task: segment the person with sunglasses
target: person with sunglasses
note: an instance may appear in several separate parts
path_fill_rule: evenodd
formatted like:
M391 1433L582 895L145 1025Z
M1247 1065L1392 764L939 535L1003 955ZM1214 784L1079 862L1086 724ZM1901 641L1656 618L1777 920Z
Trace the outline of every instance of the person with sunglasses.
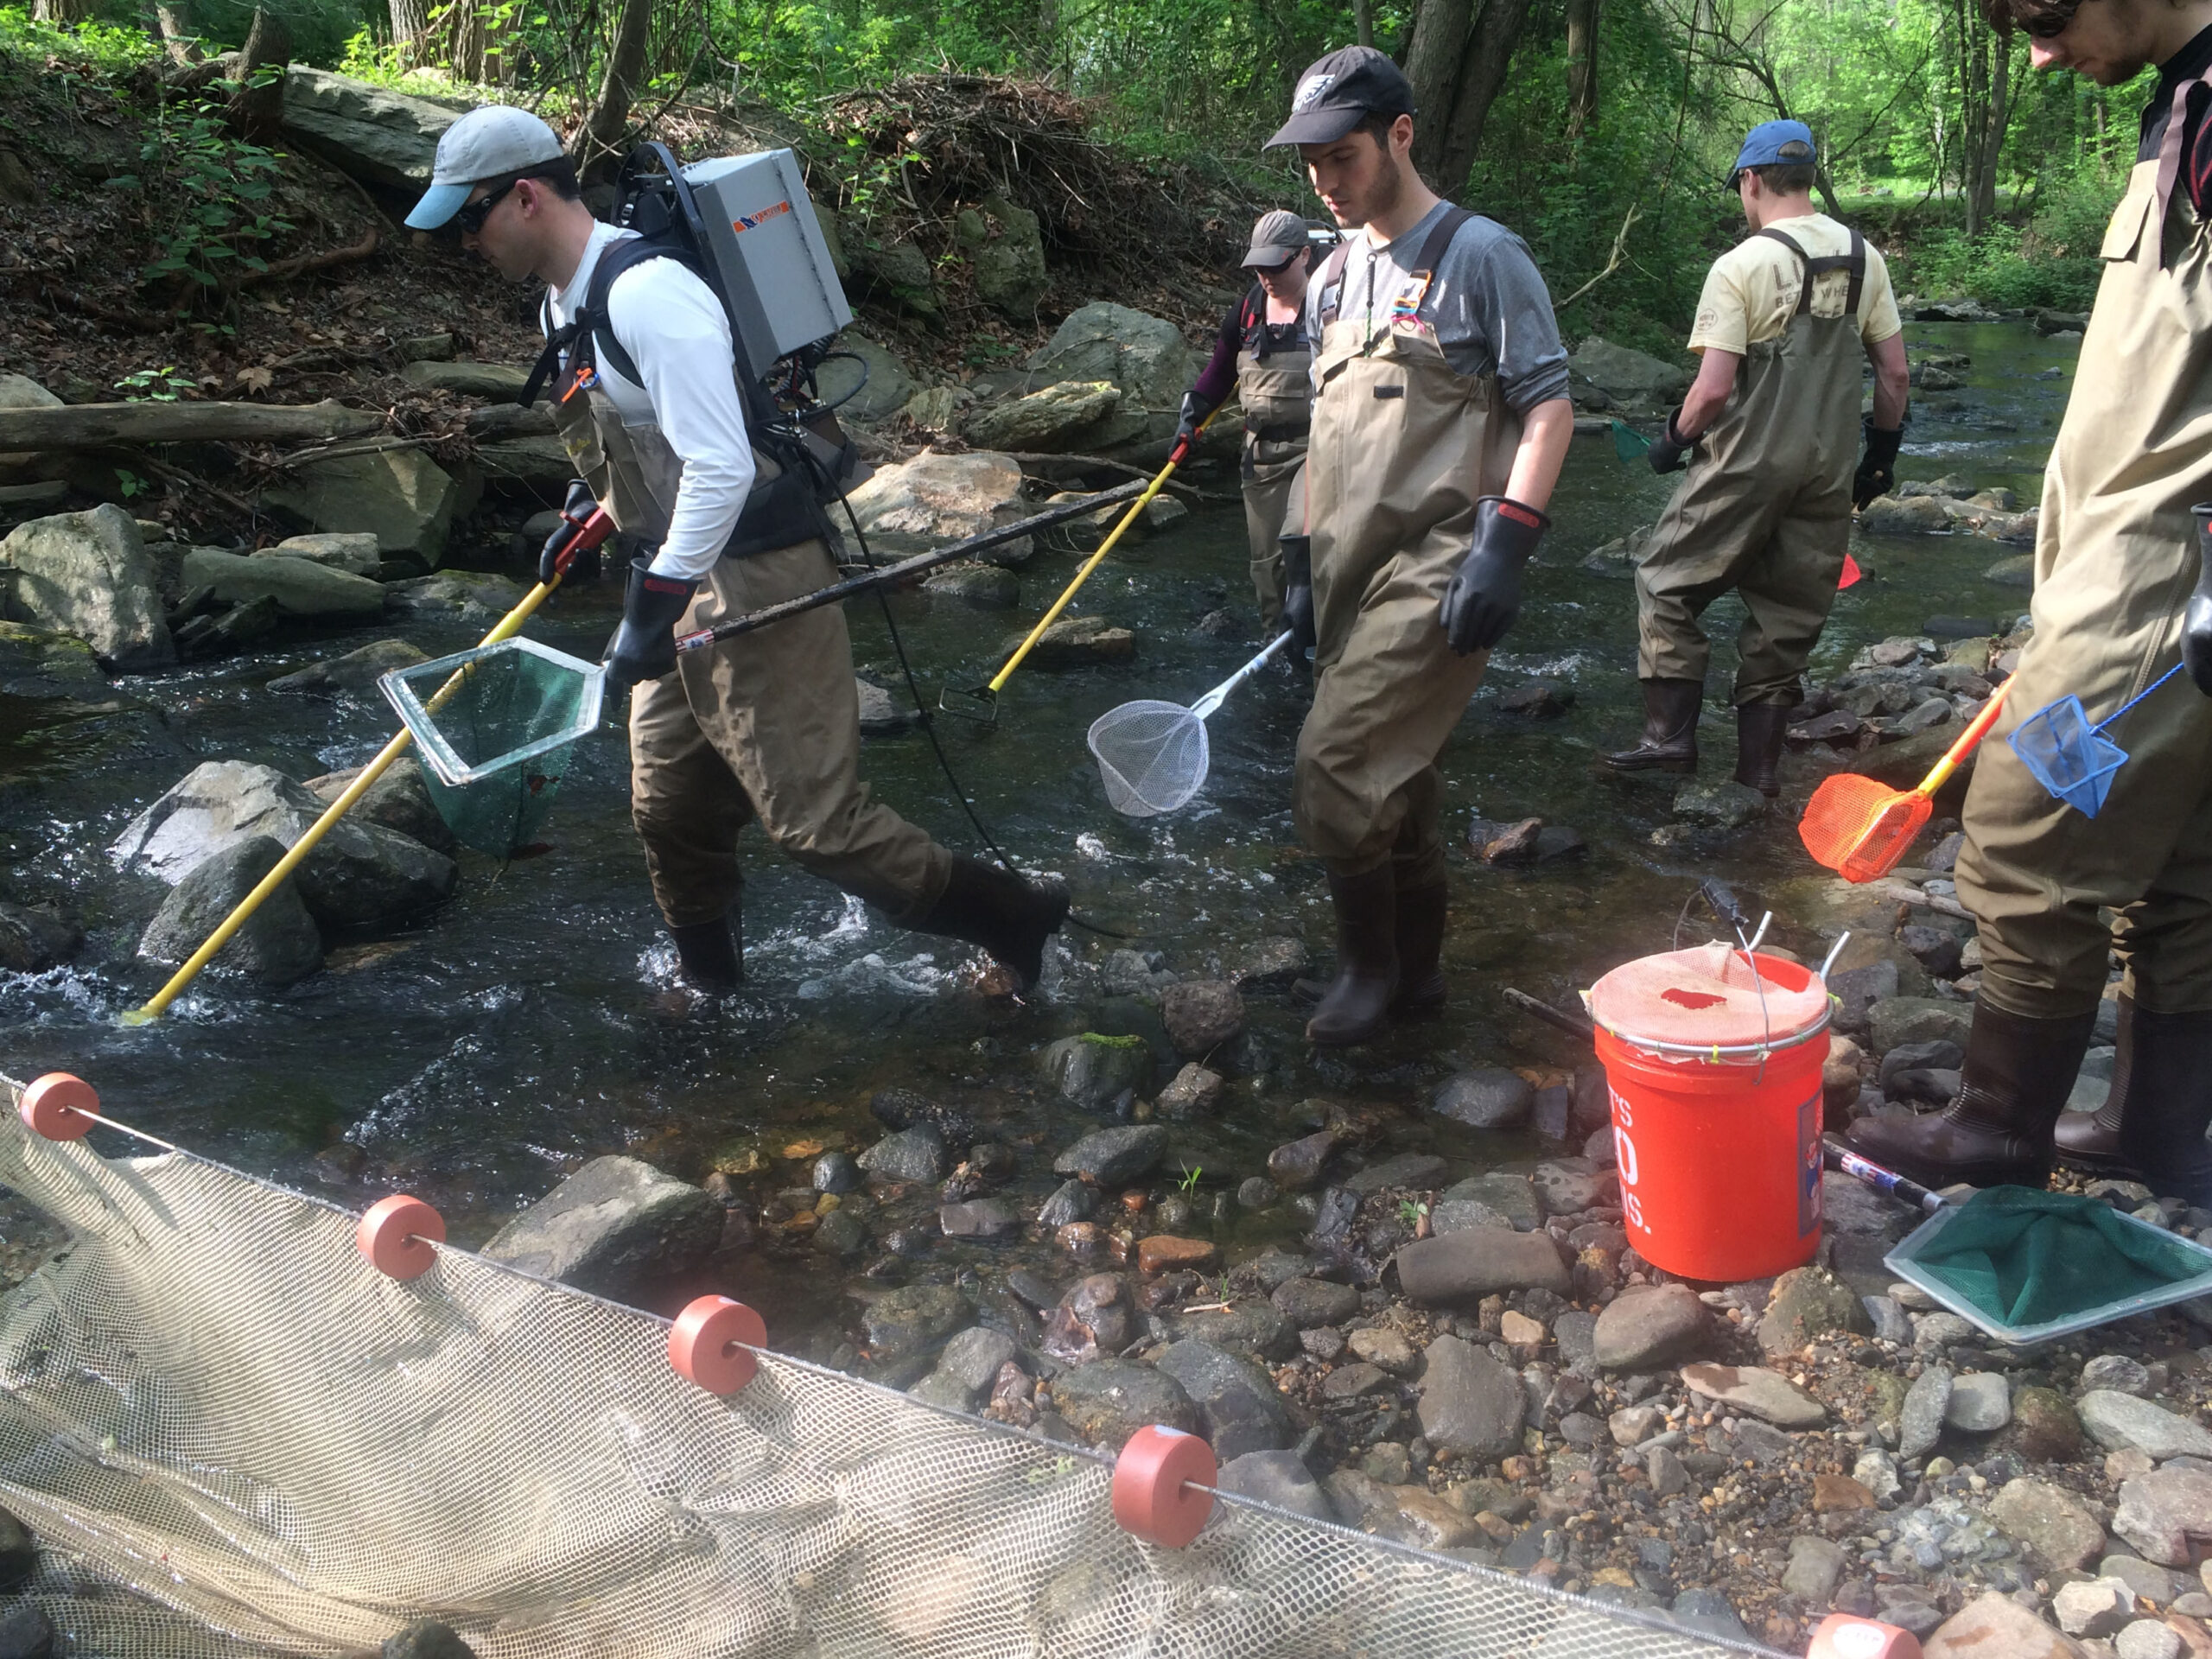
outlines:
M463 244L512 281L543 283L543 327L558 351L555 422L579 471L559 528L541 554L540 580L551 581L569 539L601 502L616 522L629 564L623 617L607 658L608 700L627 690L633 815L652 888L687 982L709 993L733 991L741 978L740 831L752 819L797 863L882 911L894 925L982 945L1024 989L1039 976L1043 948L1070 908L1065 887L954 855L872 795L859 776L858 698L843 612L825 607L750 636L677 657L674 638L821 588L838 577L810 486L794 508L787 474L749 438L728 315L706 280L663 246L593 217L556 134L532 113L492 105L462 115L439 140L431 185L406 221L416 230L458 225ZM596 563L569 571L570 580L596 575Z
M1182 400L1175 445L1188 446L1201 423L1234 391L1243 416L1242 484L1250 552L1250 572L1264 634L1274 634L1283 620L1282 535L1287 510L1305 459L1309 424L1311 350L1304 325L1304 302L1310 265L1307 224L1295 213L1275 209L1257 219L1242 265L1256 277L1247 295L1224 315L1211 357Z
M1688 346L1703 358L1693 386L1648 453L1656 473L1688 469L1636 567L1639 631L1637 672L1646 716L1639 741L1604 759L1617 772L1695 772L1698 724L1711 650L1700 618L1723 593L1736 590L1746 608L1732 696L1738 731L1734 781L1774 798L1787 724L1802 697L1801 676L1831 610L1848 548L1853 508L1888 492L1903 431L1909 383L1901 321L1884 259L1856 231L1813 209L1817 147L1809 127L1782 119L1751 130L1728 179L1751 233L1717 259L1707 275ZM1861 436L1861 360L1871 360L1875 378L1872 414L1864 420L1865 455L1853 474Z
M2069 693L2096 715L2119 708L2181 661L2196 683L2163 686L2127 715L2126 756L2094 818L2052 798L2005 741L1982 744L1965 801L1957 893L1976 921L1983 964L1957 1098L1938 1114L1861 1119L1849 1138L1864 1154L1926 1184L2044 1185L2055 1157L2098 1173L2130 1173L2162 1196L2212 1208L2212 605L2204 599L2212 545L2196 522L2212 497L2212 0L1981 0L1993 27L2024 29L2036 69L2069 68L2101 86L2116 86L2158 65L2129 183L2099 248L2104 269L2044 483L2031 613L2033 624L1993 739ZM2111 1090L2096 1113L2061 1116L2095 1030L2113 959L2120 964Z

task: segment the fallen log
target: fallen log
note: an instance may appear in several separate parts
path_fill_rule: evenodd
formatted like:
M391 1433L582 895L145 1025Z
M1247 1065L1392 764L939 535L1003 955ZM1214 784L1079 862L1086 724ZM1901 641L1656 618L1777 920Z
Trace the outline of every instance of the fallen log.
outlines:
M380 416L326 400L311 405L274 405L233 402L173 403L151 401L0 410L0 452L79 449L118 445L228 441L293 442L352 437L376 429L382 423Z

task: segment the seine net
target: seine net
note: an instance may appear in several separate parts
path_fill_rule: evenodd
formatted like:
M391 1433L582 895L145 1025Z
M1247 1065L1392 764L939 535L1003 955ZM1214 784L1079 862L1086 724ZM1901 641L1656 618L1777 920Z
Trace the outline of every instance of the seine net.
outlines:
M575 741L596 728L603 677L597 667L524 639L512 639L387 673L378 682L423 753L425 785L440 815L461 843L497 857L510 857L537 842L553 804Z
M423 1617L448 1623L486 1659L705 1659L752 1655L805 1659L1673 1659L1762 1651L1249 1503L1224 1501L1191 1547L1158 1549L1116 1527L1099 1456L933 1408L865 1382L767 1352L750 1385L725 1401L685 1382L668 1365L665 1322L445 1247L420 1279L385 1279L358 1255L347 1212L177 1150L105 1158L88 1143L40 1140L10 1111L0 1123L0 1179L69 1228L72 1245L0 1302L0 1500L40 1534L48 1561L34 1592L77 1652L125 1659L232 1659L240 1655L357 1655Z

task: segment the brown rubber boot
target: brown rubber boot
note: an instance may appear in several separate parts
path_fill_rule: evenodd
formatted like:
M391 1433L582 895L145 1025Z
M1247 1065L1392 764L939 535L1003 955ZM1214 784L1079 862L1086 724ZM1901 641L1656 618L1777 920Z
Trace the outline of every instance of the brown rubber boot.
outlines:
M1734 780L1770 798L1779 795L1777 769L1792 708L1777 703L1767 702L1738 706L1738 742Z
M924 918L906 925L915 931L955 938L981 946L1017 978L1017 989L1027 990L1040 978L1043 944L1061 927L1071 905L1065 886L1055 881L1033 881L1007 869L965 856L955 856L945 891Z
M742 980L740 920L735 912L725 917L696 924L670 925L668 930L676 948L681 976L696 989L709 995L727 995L736 990Z
M2056 1160L2067 1166L2097 1175L2141 1179L2140 1173L2121 1154L2121 1127L2129 1090L2137 1014L2131 998L2120 997L2113 1074L2107 1098L2094 1113L2065 1112L2058 1119L2054 1135Z
M1305 1030L1309 1041L1325 1046L1351 1046L1367 1041L1382 1029L1400 983L1396 941L1396 896L1393 873L1388 863L1353 877L1331 874L1328 880L1338 928L1337 971Z
M2041 1188L2047 1184L2052 1161L2053 1130L2094 1030L2094 1011L2059 1019L2034 1019L2011 1014L1983 1001L1974 1007L1959 1097L1942 1111L1908 1121L1869 1117L1853 1123L1846 1136L1855 1151L1933 1189L1963 1181L1978 1187L2010 1184Z
M1401 987L1389 1008L1394 1014L1417 1014L1441 1008L1446 999L1446 983L1440 967L1441 945L1446 926L1449 886L1440 881L1415 889L1395 893L1395 940Z
M1612 770L1624 772L1649 770L1694 774L1697 763L1696 724L1702 701L1702 682L1676 679L1640 680L1646 711L1645 725L1639 742L1630 749L1605 754L1604 760Z

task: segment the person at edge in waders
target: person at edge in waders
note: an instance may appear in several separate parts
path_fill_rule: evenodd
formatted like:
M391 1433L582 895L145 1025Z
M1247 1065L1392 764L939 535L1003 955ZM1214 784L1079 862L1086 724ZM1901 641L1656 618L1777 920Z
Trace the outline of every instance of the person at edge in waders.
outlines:
M1694 385L1647 454L1656 473L1688 468L1636 568L1644 731L1634 747L1604 757L1614 770L1695 772L1698 721L1711 649L1699 618L1723 592L1737 589L1745 607L1733 696L1738 728L1735 780L1770 798L1778 795L1777 768L1790 713L1802 700L1800 677L1831 609L1847 555L1853 510L1889 490L1906 411L1908 369L1897 303L1882 256L1853 231L1813 210L1816 153L1809 127L1783 119L1751 130L1729 178L1752 233L1713 264L1704 285L1688 348L1703 355ZM1859 447L1862 352L1876 370L1872 414L1864 421L1865 455L1853 474Z
M2204 128L2212 82L2212 0L1982 0L1992 27L2025 29L2035 68L2069 67L2103 87L2125 84L2152 62L2160 66L2128 186L2101 242L2103 273L2044 480L2031 611L2033 628L1997 733L2071 692L2095 715L2116 709L2182 658L2196 683L2164 686L2126 717L2125 762L2094 818L2052 798L1996 736L1982 744L1967 796L1956 887L1977 925L1984 964L1956 1101L1937 1115L1854 1123L1849 1138L1866 1154L1926 1183L2044 1185L2054 1154L2054 1132L2096 1023L2111 954L2121 961L2115 1067L2107 1106L2057 1132L2060 1154L2086 1164L2130 1166L2158 1193L2212 1206L2212 593L2191 507L2212 499L2212 137Z
M439 140L431 186L406 222L421 230L457 222L464 245L517 283L534 277L548 285L542 317L549 337L584 315L604 322L575 333L555 381L556 423L583 479L572 486L565 520L542 554L541 580L597 501L615 518L628 564L624 613L607 661L607 698L629 691L632 819L644 844L651 884L689 982L709 992L732 989L741 978L739 832L750 817L797 862L885 912L896 925L981 944L1026 987L1037 980L1044 941L1059 927L1070 904L1065 889L951 854L871 796L858 777L858 708L845 621L836 607L823 607L753 636L676 658L674 637L825 587L837 575L811 492L772 491L781 471L748 441L727 314L709 285L677 258L625 255L635 234L596 220L580 198L575 175L550 126L524 111L495 105L461 116Z
M1338 966L1306 1028L1313 1043L1346 1046L1370 1039L1392 1014L1433 1009L1446 996L1439 966L1447 893L1438 758L1519 609L1521 572L1549 523L1545 512L1573 429L1566 363L1547 289L1522 242L1498 224L1439 199L1411 165L1414 103L1407 78L1381 51L1354 46L1321 58L1300 79L1290 118L1268 143L1298 145L1315 192L1348 232L1307 288L1306 334L1317 344L1303 537L1285 537L1285 624L1315 648L1315 697L1299 738L1294 772L1294 818L1301 840L1324 861L1338 930Z
M1311 353L1303 321L1309 270L1307 226L1300 216L1277 209L1257 219L1243 265L1257 278L1243 299L1224 315L1212 355L1182 401L1176 444L1187 444L1199 425L1234 390L1245 421L1241 469L1253 585L1264 633L1277 632L1282 613L1281 535L1293 486L1306 456L1309 419Z

